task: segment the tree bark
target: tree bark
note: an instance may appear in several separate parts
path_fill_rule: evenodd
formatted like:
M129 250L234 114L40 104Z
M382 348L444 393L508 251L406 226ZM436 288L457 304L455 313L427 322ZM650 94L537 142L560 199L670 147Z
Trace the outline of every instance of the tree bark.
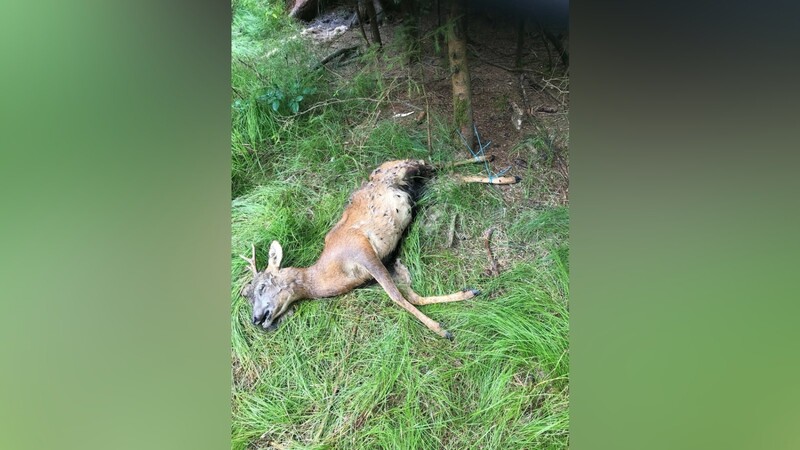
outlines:
M401 8L404 25L400 28L408 42L406 50L408 64L420 60L420 50L421 48L419 32L420 22L419 6L417 0L401 0Z
M290 11L289 16L295 18L303 20L311 20L317 14L317 8L318 0L296 0L293 6Z
M467 57L467 37L465 31L465 9L463 0L450 0L449 18L451 23L447 33L449 65L451 73L454 113L454 123L471 150L474 144L473 125L473 114L471 96L471 87ZM464 145L460 138L456 136L456 142L460 145Z
M364 26L364 16L362 13L360 2L357 0L355 2L355 9L358 22L359 22L360 32L362 36L366 43L366 46L369 47L370 43L367 37Z
M365 0L365 6L368 17L370 21L371 30L373 41L373 43L377 43L382 50L382 43L378 26L378 20L376 10L374 4L372 0Z

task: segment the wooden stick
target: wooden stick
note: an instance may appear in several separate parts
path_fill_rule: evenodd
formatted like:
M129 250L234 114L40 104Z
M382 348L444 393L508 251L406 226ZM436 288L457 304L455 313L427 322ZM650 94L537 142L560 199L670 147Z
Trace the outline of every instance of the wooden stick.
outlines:
M469 183L482 183L487 184L502 185L515 184L521 181L521 178L518 176L509 176L495 177L467 176L457 176L462 182Z
M485 156L487 155L483 155L478 157L460 161L448 163L440 168L447 169L474 163L488 162L492 162L494 159L494 155Z

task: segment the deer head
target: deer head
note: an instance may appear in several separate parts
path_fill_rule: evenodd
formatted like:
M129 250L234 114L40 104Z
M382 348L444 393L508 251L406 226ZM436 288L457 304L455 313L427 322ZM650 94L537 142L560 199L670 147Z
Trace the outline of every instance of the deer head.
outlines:
M253 324L268 330L273 330L277 328L279 318L284 315L291 304L296 298L295 291L296 281L292 268L280 269L280 264L283 256L282 247L277 241L273 241L270 246L268 267L263 271L259 273L256 266L255 257L255 249L253 245L251 258L241 257L249 263L249 268L253 274L253 281L244 286L241 293L253 307Z

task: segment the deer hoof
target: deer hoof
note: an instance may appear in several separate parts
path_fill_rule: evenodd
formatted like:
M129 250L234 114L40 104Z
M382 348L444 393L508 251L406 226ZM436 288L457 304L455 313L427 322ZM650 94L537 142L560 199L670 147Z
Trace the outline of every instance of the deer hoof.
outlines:
M522 181L522 178L520 176L516 176L514 177L515 179L515 183L518 183Z
M470 291L473 295L473 296L477 296L481 294L481 291L476 289L469 288L465 288L461 290L464 292Z
M444 333L444 337L449 340L452 341L453 341L454 337L452 333L448 331L445 331Z

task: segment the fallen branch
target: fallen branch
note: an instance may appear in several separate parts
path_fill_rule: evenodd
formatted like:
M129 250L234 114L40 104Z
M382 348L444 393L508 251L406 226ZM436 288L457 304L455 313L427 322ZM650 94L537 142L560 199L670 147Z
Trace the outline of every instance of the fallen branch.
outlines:
M558 109L553 107L544 106L540 106L536 108L531 110L531 114L538 112L547 113L554 113L558 112Z
M314 68L315 70L323 66L334 59L338 57L346 54L352 52L357 51L359 47L357 46L352 46L350 47L346 47L338 50L327 56L320 61Z
M522 96L523 109L527 111L528 110L529 110L528 102L527 93L524 86L525 75L524 74L520 74L519 81L519 85L521 90Z

